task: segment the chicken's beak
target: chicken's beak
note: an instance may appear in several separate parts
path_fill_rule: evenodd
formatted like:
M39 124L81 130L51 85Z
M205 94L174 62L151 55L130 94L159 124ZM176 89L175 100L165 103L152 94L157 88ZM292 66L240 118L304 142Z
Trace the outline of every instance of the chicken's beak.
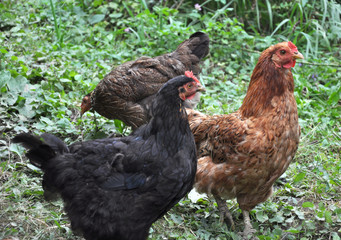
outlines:
M298 52L294 52L294 57L293 55L294 59L304 59L304 57L301 53L297 51Z
M81 108L80 117L82 117L84 113L88 111L92 108L91 103L91 99L89 94L85 96L82 100L82 102L80 108Z
M83 115L83 114L91 109L91 105L88 103L83 103L81 104L81 108L80 117L84 116Z
M84 116L83 115L86 111L86 110L82 108L80 113L80 117Z
M206 92L206 90L201 84L197 84L197 90L195 91L200 92Z

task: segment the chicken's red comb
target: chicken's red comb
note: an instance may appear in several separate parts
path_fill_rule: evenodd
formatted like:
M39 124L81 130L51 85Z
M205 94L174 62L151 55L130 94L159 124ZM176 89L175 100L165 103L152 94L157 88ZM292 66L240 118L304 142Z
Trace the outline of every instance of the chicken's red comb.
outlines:
M197 83L201 83L200 82L194 75L192 71L185 71L185 76L189 78L191 78L197 82Z
M298 52L298 50L296 46L290 41L289 40L288 45L289 47L292 51L297 52Z

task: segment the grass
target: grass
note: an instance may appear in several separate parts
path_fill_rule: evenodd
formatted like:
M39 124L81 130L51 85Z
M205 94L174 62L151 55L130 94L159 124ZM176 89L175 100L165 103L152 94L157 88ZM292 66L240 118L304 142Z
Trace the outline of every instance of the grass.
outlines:
M113 132L128 134L131 130L119 121L109 120L89 112L85 117L79 119L79 107L82 97L94 88L99 81L115 66L143 55L154 56L174 50L180 42L198 30L207 32L211 39L211 53L203 62L201 79L208 91L202 98L199 110L211 114L230 113L239 108L247 88L251 72L257 61L260 52L270 45L286 39L294 41L306 59L294 67L295 93L298 106L302 137L295 160L286 172L284 178L276 183L273 196L266 202L258 205L251 213L252 222L260 239L336 239L341 239L341 162L340 158L341 148L341 91L340 26L338 22L340 5L332 1L297 1L292 5L275 1L258 1L257 12L252 12L246 1L205 1L200 12L193 7L196 2L185 1L180 4L165 3L152 6L146 1L129 1L122 5L112 1L69 1L31 0L27 1L0 1L0 188L0 238L27 239L81 239L73 235L61 201L51 203L44 200L41 185L41 172L27 162L22 148L11 144L10 139L19 132L50 132L62 137L68 143L81 140L104 137ZM216 203L209 197L202 197L196 201L191 197L186 197L165 216L155 223L150 231L150 239L238 239L237 234L229 231L226 226L220 223ZM242 215L235 200L228 202L237 225L237 232L243 229ZM272 28L261 28L270 16L273 23Z

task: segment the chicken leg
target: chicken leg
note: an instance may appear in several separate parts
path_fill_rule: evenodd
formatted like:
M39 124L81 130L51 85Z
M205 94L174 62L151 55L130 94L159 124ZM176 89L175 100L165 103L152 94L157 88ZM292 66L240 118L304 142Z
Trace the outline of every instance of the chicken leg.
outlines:
M220 221L223 222L223 220L232 231L236 230L235 229L235 225L232 216L227 207L226 202L226 201L221 198L217 195L213 195L217 203L220 214Z
M244 231L239 234L243 237L241 238L245 239L258 240L258 238L254 236L254 233L256 233L256 230L253 228L250 220L249 211L245 210L242 210L243 217L244 221Z

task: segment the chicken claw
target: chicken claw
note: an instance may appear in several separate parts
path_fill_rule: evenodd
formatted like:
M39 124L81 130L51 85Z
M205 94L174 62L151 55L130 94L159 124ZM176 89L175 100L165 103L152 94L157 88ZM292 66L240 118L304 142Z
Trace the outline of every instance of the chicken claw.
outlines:
M235 225L232 216L227 207L226 203L227 202L219 197L220 196L214 195L214 197L217 203L220 214L220 222L222 222L224 221L230 230L234 231L235 229Z
M243 240L259 240L259 238L253 235L257 232L254 228L253 228L250 220L249 211L245 210L242 210L244 222L244 231L239 233L241 236Z

